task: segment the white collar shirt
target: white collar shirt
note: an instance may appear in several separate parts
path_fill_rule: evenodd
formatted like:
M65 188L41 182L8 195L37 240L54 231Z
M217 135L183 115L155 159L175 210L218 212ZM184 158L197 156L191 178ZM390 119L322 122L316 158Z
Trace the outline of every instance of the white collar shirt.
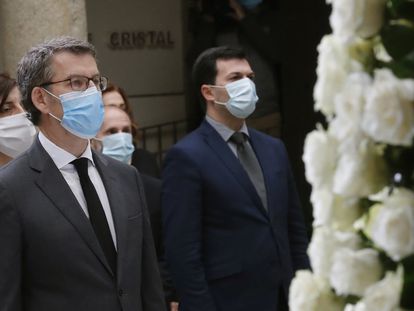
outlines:
M56 166L59 170L75 196L86 216L89 218L89 215L85 198L83 193L78 174L75 167L71 162L77 158L72 154L61 148L48 139L42 132L39 132L39 141L43 147L52 159ZM111 210L107 194L102 180L93 160L92 153L90 146L90 142L84 152L80 157L88 158L88 174L95 188L101 202L108 224L115 248L117 247L116 238L116 234Z

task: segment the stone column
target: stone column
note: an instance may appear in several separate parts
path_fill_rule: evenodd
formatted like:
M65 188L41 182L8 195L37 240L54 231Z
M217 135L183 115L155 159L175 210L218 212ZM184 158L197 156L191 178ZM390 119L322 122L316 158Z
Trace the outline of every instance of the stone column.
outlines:
M24 54L30 47L57 36L67 35L87 40L87 29L85 0L0 0L0 71L6 71L15 77L16 67L18 62Z

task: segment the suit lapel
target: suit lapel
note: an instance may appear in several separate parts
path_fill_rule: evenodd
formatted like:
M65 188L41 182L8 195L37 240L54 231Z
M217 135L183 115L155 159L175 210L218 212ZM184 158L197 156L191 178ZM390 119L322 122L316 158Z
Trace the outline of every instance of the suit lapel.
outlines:
M61 173L57 168L53 161L41 145L38 140L30 151L30 164L32 169L36 170L39 174L35 181L38 186L60 211L67 220L71 223L81 236L85 242L110 273L113 274L108 264L90 223L88 219Z
M122 264L126 252L128 216L122 207L125 206L124 199L122 193L126 192L122 189L114 174L105 158L99 155L94 153L93 156L95 164L102 179L107 194L111 209L116 233L117 247L117 276L121 275Z
M216 130L209 125L207 121L204 120L201 126L201 129L207 143L220 160L224 162L225 166L229 169L234 176L237 181L244 189L249 195L252 199L255 204L264 215L268 215L253 184L242 166L227 144L217 132Z

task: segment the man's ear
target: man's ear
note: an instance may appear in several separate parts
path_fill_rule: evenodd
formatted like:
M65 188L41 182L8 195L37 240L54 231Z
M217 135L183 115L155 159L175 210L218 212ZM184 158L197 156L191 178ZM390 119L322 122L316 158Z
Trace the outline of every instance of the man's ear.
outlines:
M214 95L211 87L205 84L203 84L202 86L201 84L200 90L201 94L206 101L206 102L210 101L214 101L215 100L215 96Z
M46 97L47 95L45 91L39 87L34 87L32 90L31 94L31 98L34 106L40 111L45 114L49 113L49 105L48 105Z

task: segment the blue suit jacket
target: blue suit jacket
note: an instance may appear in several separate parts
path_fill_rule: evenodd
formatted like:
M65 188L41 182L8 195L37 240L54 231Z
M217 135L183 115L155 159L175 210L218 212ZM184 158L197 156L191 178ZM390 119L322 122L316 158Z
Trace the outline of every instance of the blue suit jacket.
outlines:
M249 128L250 141L262 168L267 191L268 212L266 212L256 191L247 174L224 140L220 136L205 120L199 128L177 143L166 156L163 174L163 185L162 202L166 256L180 299L180 311L198 311L217 310L230 311L255 309L260 311L277 310L278 289L283 288L286 295L295 270L310 267L306 254L307 238L297 193L294 184L286 151L281 141Z

